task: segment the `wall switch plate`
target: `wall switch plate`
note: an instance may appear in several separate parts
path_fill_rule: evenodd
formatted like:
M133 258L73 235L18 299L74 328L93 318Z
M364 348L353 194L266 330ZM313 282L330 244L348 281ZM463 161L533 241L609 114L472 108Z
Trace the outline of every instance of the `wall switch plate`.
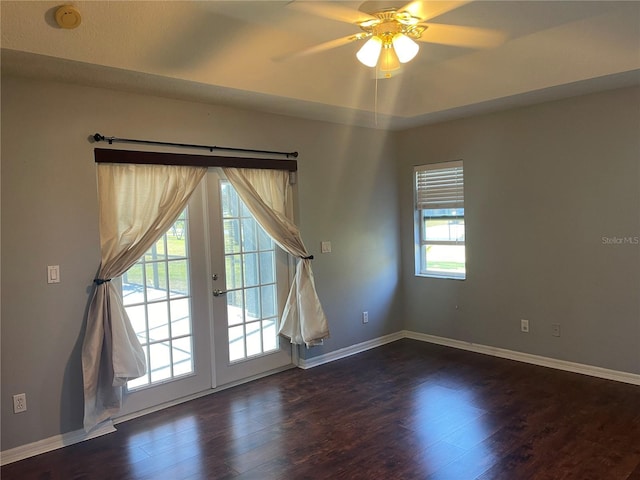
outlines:
M329 241L322 241L321 244L321 253L331 253L331 242Z
M560 337L560 324L552 324L552 336L556 337Z
M529 321L525 319L521 319L521 330L522 332L529 333Z
M51 284L54 283L60 283L60 269L59 265L52 265L47 267L47 283Z
M364 324L368 323L369 320L368 311L364 311L363 313L362 311L362 323Z
M22 393L20 394L13 395L13 399L14 413L19 413L27 411L26 394Z

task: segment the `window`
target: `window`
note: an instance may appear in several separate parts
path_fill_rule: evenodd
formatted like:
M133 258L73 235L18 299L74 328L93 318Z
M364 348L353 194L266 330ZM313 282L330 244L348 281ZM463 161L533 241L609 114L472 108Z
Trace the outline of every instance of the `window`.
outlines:
M223 221L224 225L225 263L227 294L229 361L234 362L274 351L279 348L277 329L278 315L276 265L276 245L257 222L230 183L222 181L221 188Z
M455 161L418 166L414 168L415 188L415 227L416 249L416 275L447 278L462 279L466 278L464 203L463 161Z
M145 352L147 364L147 375L127 382L127 388L131 390L169 381L177 377L192 374L194 370L192 352L192 327L191 322L188 238L188 218L186 209L166 233L122 276L123 302L131 323Z

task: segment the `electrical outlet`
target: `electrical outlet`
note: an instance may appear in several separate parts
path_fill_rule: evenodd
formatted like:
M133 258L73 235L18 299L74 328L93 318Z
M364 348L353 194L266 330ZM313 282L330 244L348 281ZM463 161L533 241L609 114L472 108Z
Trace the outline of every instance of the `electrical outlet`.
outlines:
M560 324L552 324L552 336L556 337L560 337Z
M26 396L25 392L20 394L13 395L14 414L15 413L25 412L27 409Z
M521 319L521 331L525 333L529 333L529 320L523 319Z
M368 323L369 320L368 311L364 311L363 313L362 311L362 323L364 324Z

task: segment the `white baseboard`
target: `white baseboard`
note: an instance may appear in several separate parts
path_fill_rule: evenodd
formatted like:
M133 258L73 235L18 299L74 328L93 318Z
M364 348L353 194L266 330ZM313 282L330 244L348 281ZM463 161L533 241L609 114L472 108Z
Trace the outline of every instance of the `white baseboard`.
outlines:
M347 357L389 343L399 340L404 338L404 332L401 331L363 342L315 357L308 359L299 358L299 367L305 369L311 368Z
M79 430L54 436L35 442L4 451L0 453L0 465L5 465L11 463L77 443L111 433L117 432L111 421L107 421L102 425L88 433L83 430Z
M619 371L547 357L494 347L411 331L404 330L399 332L374 339L309 359L300 359L299 366L304 369L311 368L350 356L400 339L407 338L493 356L556 369L640 386L640 374Z
M404 330L406 331L402 331L402 337L474 352L517 361L595 377L636 385L640 385L640 374L636 374L608 369L584 364L577 363L536 355L530 354L494 347L442 337Z

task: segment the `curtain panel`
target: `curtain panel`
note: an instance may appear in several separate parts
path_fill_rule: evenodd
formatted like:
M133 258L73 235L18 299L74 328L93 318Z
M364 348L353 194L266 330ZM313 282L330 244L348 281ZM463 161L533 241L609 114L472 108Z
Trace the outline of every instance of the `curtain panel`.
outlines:
M97 164L101 261L88 311L86 331L82 349L82 358L85 408L84 429L88 431L117 412L122 405L122 388L128 381L146 374L145 356L123 306L120 290L112 286L110 280L123 274L167 231L184 209L191 195L206 172L207 167L149 165Z
M283 313L279 333L289 338L293 344L318 345L324 338L330 337L327 321L315 288L310 256L304 245L298 228L293 222L293 215L290 207L291 197L291 189L288 172L279 170L268 170L224 168L224 174L260 225L273 240L289 254L298 258L295 274Z

